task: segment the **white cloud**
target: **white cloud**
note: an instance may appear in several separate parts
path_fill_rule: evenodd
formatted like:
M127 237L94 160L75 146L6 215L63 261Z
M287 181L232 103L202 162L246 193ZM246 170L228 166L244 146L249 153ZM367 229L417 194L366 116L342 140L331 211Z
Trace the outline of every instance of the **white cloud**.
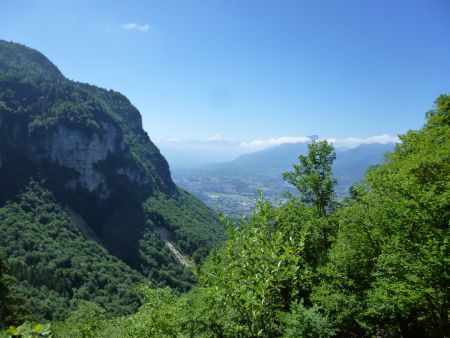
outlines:
M147 32L153 28L148 24L141 25L136 23L127 23L129 24L124 24L121 26L124 30L131 31L133 30L143 32Z
M244 142L240 143L240 146L247 149L255 150L259 150L288 143L292 144L295 143L302 143L311 142L313 138L306 136L283 136L285 137L274 138L259 140L253 140L248 142Z
M363 138L350 137L344 138L328 138L327 141L334 144L337 147L354 147L358 146L362 144L382 144L399 143L400 139L396 136L387 135L386 133L382 135L372 136L371 137Z
M275 138L253 140L248 142L241 142L240 147L253 151L256 151L284 144L307 143L316 138L315 136L286 136ZM397 143L400 141L398 137L385 134L363 138L350 137L344 138L325 138L328 142L332 143L337 147L345 147L350 148L358 146L362 144L384 144Z

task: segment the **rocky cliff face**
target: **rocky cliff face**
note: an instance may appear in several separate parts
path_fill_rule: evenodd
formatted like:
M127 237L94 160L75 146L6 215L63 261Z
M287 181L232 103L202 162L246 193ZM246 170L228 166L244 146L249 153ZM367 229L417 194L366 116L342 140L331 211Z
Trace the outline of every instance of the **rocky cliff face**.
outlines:
M67 181L65 185L72 190L78 187L86 189L90 192L99 192L99 197L103 199L108 198L111 192L102 169L97 166L112 156L118 156L127 160L122 163L115 164L114 173L128 179L130 184L145 185L150 183L150 179L142 166L137 165L131 161L130 148L125 144L122 130L116 124L109 121L99 121L99 131L88 133L81 130L68 127L62 124L53 127L49 130L35 135L29 131L27 124L28 120L19 118L13 114L0 110L0 133L4 144L24 154L34 165L38 166L43 163L50 162L66 168L75 169L77 177Z
M62 166L75 169L80 174L78 180L68 183L69 186L79 184L86 188L91 192L98 188L105 183L105 178L103 174L94 167L96 163L106 159L108 155L123 150L124 144L118 139L117 130L111 125L107 123L102 123L101 128L101 138L99 133L94 133L89 137L77 130L71 130L62 126L57 128L50 136L44 140L42 149L36 149L36 146L30 148L33 158L37 158L37 154L41 153L43 158L57 163Z
M28 146L28 153L30 158L37 162L45 161L49 160L61 166L74 169L79 175L76 179L71 180L67 182L66 186L73 189L78 186L85 188L92 193L97 190L101 192L100 198L106 198L110 196L110 190L104 174L96 165L108 159L108 157L119 154L125 158L129 157L129 148L125 145L121 130L112 123L108 122L101 122L99 132L95 132L89 135L79 130L70 129L64 126L59 126L50 133L35 143ZM143 185L148 184L150 181L143 169L138 166L127 166L119 165L115 168L115 174L124 176L133 184Z
M162 262L164 256L149 247L158 247L167 250L154 227L164 227L174 235L174 244L186 253L203 257L210 247L223 237L223 230L215 215L191 196L175 186L172 180L167 162L142 128L141 115L128 99L119 93L65 79L56 67L41 54L24 46L0 40L0 204L11 199L27 185L30 179L37 180L54 193L59 202L78 214L110 252L134 266L145 270L147 266L160 266L171 262Z

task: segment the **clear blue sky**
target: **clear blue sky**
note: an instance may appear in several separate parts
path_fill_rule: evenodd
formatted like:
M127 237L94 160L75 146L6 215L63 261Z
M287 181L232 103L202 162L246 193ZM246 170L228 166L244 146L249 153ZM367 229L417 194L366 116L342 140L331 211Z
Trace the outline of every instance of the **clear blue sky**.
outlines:
M318 134L325 137L364 137L382 134L396 134L421 127L425 112L440 93L450 92L450 0L370 0L250 1L241 0L169 1L97 1L15 0L0 2L0 38L26 44L44 53L71 79L94 84L123 92L142 113L145 128L154 139L168 136L203 139L215 134L241 140L262 139L272 137ZM125 30L125 24L137 24Z

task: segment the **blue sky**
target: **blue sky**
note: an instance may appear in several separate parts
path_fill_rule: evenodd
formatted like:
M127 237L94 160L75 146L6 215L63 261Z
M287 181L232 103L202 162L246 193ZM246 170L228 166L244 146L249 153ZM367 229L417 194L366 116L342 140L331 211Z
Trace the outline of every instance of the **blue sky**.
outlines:
M39 50L51 59L68 78L123 92L142 113L145 128L153 139L173 138L206 140L210 138L239 140L251 145L252 141L317 134L323 137L343 138L350 137L363 138L384 134L395 135L422 126L425 113L439 94L450 92L450 0L374 0L246 1L242 0L214 1L96 1L16 0L2 2L0 6L0 38L19 42Z

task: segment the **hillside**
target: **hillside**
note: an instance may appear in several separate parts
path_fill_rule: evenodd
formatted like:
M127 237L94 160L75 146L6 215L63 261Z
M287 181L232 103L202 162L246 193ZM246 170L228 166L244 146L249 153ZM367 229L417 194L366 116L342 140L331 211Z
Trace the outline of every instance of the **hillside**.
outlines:
M108 274L124 280L131 278L135 281L146 279L156 285L166 285L186 291L194 281L194 277L177 259L164 242L168 241L183 254L199 264L210 250L224 239L224 230L216 215L195 198L173 184L167 162L142 128L141 115L125 96L117 92L69 80L42 54L25 46L0 40L0 206L5 219L0 225L1 248L13 274L21 283L35 283L43 299L51 294L69 301L73 299L96 299L103 296L95 290L78 295L76 282L69 275L80 267L77 263L89 260L94 251L98 251L99 262L106 259L117 272ZM43 276L55 273L50 255L64 256L65 264L71 266L69 274L61 273L57 279L65 287L55 286L53 282L44 283L46 290L36 280L35 275ZM60 221L53 223L53 216L41 221L42 216L39 197L34 199L35 204L25 208L21 204L25 194L42 194L52 198L51 206ZM115 282L105 284L114 289L119 298L126 299ZM42 317L51 318L56 311L40 309ZM88 270L86 280L95 280L93 274L100 271ZM72 239L80 246L75 250L70 249ZM9 249L23 246L30 248L22 251ZM35 249L37 257L28 260L26 255L32 255ZM103 283L93 283L91 288L96 289ZM163 233L170 234L169 238L161 238ZM103 298L102 303L107 304L109 299ZM25 269L34 273L22 273Z

